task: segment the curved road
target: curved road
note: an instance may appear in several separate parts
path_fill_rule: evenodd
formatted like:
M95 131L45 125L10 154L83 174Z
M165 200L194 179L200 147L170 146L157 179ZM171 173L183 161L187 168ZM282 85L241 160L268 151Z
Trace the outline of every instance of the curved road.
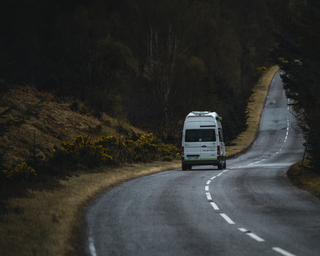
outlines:
M290 113L283 90L279 73L277 73L272 82L261 120L259 135L253 146L244 154L227 162L227 170L220 171L211 166L194 167L190 171L172 170L136 179L122 184L103 194L92 202L85 215L86 227L83 233L84 244L80 250L81 254L94 256L99 255L293 255L320 255L320 200L305 192L296 188L289 183L285 173L290 165L302 158L303 152L303 140L296 130L294 118Z

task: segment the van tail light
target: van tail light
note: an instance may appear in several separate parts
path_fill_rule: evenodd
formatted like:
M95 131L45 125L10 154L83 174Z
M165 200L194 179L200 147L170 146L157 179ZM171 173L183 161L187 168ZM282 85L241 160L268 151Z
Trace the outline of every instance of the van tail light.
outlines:
M181 151L181 155L183 158L184 154L184 147L182 147Z
M220 153L220 146L217 146L217 156L219 159Z

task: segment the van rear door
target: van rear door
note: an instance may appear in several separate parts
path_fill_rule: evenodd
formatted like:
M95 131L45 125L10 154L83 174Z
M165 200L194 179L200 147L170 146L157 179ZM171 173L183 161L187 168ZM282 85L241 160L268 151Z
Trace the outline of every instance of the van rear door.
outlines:
M197 125L191 126L193 125L186 125L185 136L184 153L186 161L191 160L216 160L217 156L216 155L216 135L215 126L211 124L203 125L198 121Z
M202 132L202 136L200 154L200 159L203 160L215 160L217 159L216 140L216 126L211 123L207 123L201 122L200 128Z
M185 160L196 160L200 159L200 153L201 143L199 139L199 129L193 128L195 127L190 127L190 128L185 130L185 139L184 150Z

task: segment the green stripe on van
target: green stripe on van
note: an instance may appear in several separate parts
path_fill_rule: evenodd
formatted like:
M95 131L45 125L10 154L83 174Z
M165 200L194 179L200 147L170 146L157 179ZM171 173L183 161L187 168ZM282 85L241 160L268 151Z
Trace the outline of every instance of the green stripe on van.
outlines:
M185 159L185 161L203 161L206 160L204 161L209 160L217 160L217 158L209 158L207 159Z

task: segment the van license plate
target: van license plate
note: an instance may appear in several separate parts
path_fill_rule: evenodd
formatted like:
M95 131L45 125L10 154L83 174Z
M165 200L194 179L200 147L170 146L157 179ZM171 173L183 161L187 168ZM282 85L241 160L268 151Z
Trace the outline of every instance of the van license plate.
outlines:
M188 157L188 159L198 159L200 157L196 156L192 156Z

